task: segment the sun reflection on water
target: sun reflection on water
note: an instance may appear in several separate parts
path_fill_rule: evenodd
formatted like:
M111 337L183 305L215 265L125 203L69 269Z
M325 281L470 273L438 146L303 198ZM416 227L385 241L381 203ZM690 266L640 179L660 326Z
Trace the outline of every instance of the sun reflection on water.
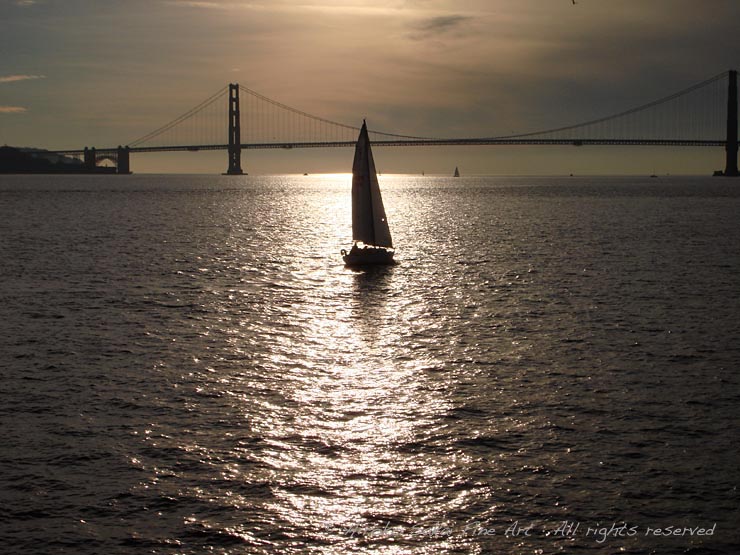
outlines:
M205 287L209 313L219 314L218 322L208 321L198 335L221 347L216 361L205 351L197 364L210 370L197 373L197 395L228 405L227 413L219 412L218 424L236 425L229 453L202 447L203 435L182 446L220 470L218 497L244 515L242 524L223 521L221 531L268 552L271 545L325 545L318 552L375 551L402 552L408 545L429 553L445 551L454 539L419 535L419 529L443 526L469 503L466 477L461 476L467 454L446 444L444 416L453 410L454 375L441 371L447 366L444 337L430 346L428 328L435 329L426 288L418 282L409 290L410 264L355 272L343 266L338 251L351 243L349 176L323 176L319 185L287 179L273 186L281 203L297 189L301 204L287 202L276 213L260 214L253 223L248 217L265 209L254 197L264 193L258 188L244 201L245 219L229 241L236 251L229 264L240 269L240 281L223 295L196 273ZM259 245L266 242L277 246L267 258ZM211 520L204 518L193 524L210 530ZM392 178L388 216L394 215Z
M268 433L277 441L272 446L282 453L271 460L285 474L286 486L273 490L274 501L268 505L286 523L330 538L361 541L347 531L359 527L413 526L422 515L413 509L427 489L424 482L434 482L444 470L418 453L412 453L426 426L431 426L434 416L445 412L448 403L425 380L423 365L403 353L397 345L403 332L396 320L394 300L402 287L401 279L395 279L393 267L364 272L341 271L330 286L325 285L321 297L310 300L302 322L301 346L293 346L297 362L313 371L286 382L282 393L295 408L290 422L274 422ZM343 300L322 307L327 296ZM428 505L422 518L430 519ZM398 520L405 513L408 519Z

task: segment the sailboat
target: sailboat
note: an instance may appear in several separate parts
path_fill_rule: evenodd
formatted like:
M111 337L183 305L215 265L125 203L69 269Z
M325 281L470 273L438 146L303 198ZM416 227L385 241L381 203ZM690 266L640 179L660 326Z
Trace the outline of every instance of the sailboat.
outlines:
M460 174L457 165L454 171L453 177L460 177Z
M349 252L342 249L341 254L346 265L353 266L384 264L393 264L394 251L391 235L382 200L366 124L364 120L356 145L353 164L352 191L352 217L353 245Z

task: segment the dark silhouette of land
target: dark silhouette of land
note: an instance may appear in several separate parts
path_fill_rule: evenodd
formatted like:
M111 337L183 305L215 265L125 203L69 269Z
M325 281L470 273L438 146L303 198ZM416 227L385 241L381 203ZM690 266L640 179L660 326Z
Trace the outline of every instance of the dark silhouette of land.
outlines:
M115 173L115 168L97 167L92 170L88 169L77 159L61 156L38 149L23 149L7 146L0 147L0 173Z

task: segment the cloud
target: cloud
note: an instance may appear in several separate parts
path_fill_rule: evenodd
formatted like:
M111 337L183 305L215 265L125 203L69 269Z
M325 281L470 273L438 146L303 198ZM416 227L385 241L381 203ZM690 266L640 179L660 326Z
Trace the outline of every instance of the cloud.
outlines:
M447 15L429 18L417 23L414 27L421 31L428 32L445 32L457 27L464 22L472 18L468 16L456 15Z
M0 76L0 83L4 83L20 81L38 79L42 79L46 76L39 75L15 74L17 75Z
M0 113L22 113L27 112L27 109L23 107L11 106L0 106Z
M178 0L174 1L167 2L167 4L175 6L197 8L211 9L218 8L225 8L230 6L222 3L210 1L198 1L182 0Z
M473 18L469 16L454 14L449 15L441 15L418 20L408 26L413 30L407 37L413 40L424 40L430 38L437 38L443 35L451 36L459 33L460 29L470 22Z
M338 4L328 3L322 0L308 0L297 2L293 0L256 0L248 2L236 0L163 0L164 5L185 8L194 8L201 9L246 11L274 14L291 14L303 17L307 14L314 13L319 13L331 16L377 16L410 17L416 12L397 6L395 1L380 1L370 2L369 6L362 0L358 0L354 4L342 3ZM303 24L312 25L311 21L303 20Z

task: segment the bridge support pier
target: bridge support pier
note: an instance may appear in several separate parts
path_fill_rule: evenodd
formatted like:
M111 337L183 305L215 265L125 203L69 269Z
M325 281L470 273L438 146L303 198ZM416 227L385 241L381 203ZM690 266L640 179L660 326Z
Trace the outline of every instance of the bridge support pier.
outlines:
M94 172L97 164L96 155L96 151L95 147L88 149L88 147L84 147L83 158L83 163L85 170L90 172Z
M120 144L117 149L117 174L130 174L130 156L129 147L122 147Z
M732 177L740 175L738 171L737 155L738 153L738 102L737 79L737 70L729 70L729 76L728 93L727 116L726 153L726 167L723 175Z
M239 84L229 84L228 147L228 167L226 175L242 175L241 160L240 118L239 97Z

